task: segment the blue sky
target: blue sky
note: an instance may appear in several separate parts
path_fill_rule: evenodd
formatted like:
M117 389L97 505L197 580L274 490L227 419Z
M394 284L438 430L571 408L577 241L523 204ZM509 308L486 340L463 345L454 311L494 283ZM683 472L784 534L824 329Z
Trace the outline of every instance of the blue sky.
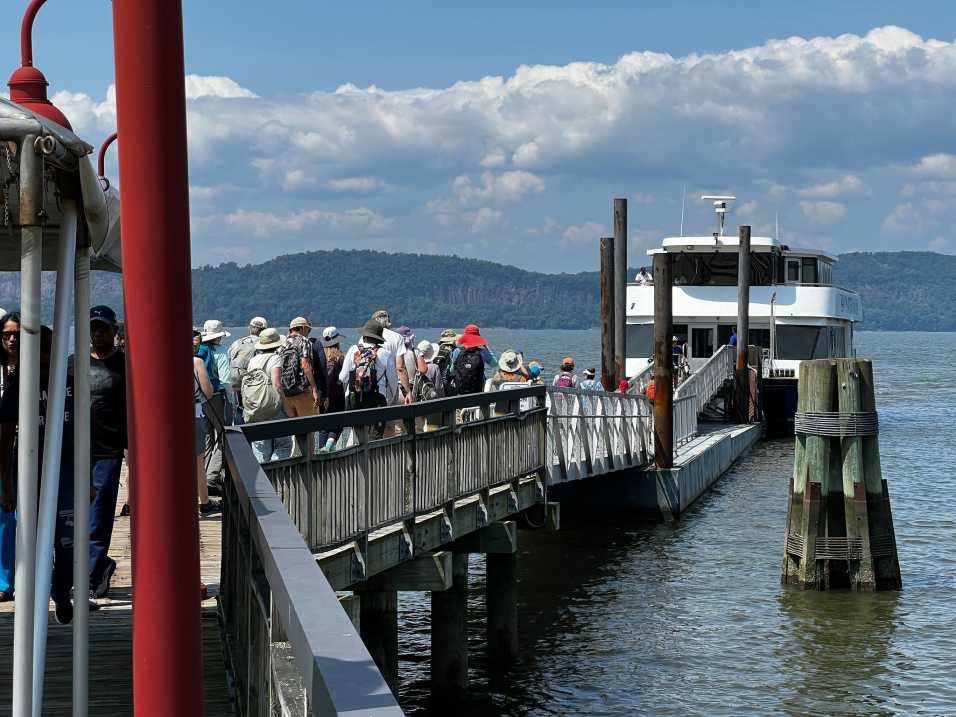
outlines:
M748 222L767 233L779 213L783 240L841 250L906 248L956 252L950 199L956 189L956 5L940 2L760 2L502 3L320 3L295 0L272 4L185 0L194 263L257 262L279 253L334 247L454 253L551 271L574 271L597 266L597 239L608 231L612 196L631 197L631 254L645 250L678 228L682 187L688 186L688 228L710 231L710 211L693 197L701 192L734 191L741 199L729 223ZM34 42L36 61L80 134L94 145L113 128L111 4L50 1L38 16ZM7 3L1 34L11 71L17 60L18 1Z

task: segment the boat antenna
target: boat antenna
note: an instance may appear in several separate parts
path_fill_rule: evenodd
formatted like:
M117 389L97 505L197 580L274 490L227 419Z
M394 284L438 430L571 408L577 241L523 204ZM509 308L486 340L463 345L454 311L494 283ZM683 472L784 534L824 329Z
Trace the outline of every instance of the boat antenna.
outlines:
M735 200L736 196L726 195L704 195L700 198L705 201L712 201L717 215L718 225L718 231L714 234L715 240L723 235L727 206L730 202Z
M779 243L780 239L779 230L779 211L775 211L775 240Z
M680 237L683 237L683 231L685 210L686 190L686 182L683 186L682 195L681 213L680 230Z

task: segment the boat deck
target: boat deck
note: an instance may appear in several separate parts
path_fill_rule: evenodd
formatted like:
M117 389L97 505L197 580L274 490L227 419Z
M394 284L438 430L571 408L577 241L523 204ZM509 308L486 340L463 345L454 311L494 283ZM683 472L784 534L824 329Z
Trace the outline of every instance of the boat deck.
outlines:
M110 554L117 564L109 597L100 601L101 609L90 614L89 714L119 717L132 714L132 634L130 517L116 517ZM217 516L200 519L201 572L203 581L208 586L210 598L201 603L202 618L204 715L217 717L234 714L228 689L216 600L220 577L221 541L221 517ZM71 716L72 662L72 627L58 625L53 618L51 603L43 716ZM14 602L0 603L0 717L11 715L11 702ZM124 468L117 511L126 499L126 472Z

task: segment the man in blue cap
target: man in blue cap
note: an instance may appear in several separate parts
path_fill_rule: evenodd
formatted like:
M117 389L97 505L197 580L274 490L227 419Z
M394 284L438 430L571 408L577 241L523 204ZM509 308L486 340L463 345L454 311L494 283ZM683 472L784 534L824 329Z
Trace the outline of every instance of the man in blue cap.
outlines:
M127 447L126 376L125 356L122 350L116 347L117 322L115 312L107 306L94 306L90 313L91 358L90 367L91 443L91 481L96 494L90 507L90 581L91 597L102 598L108 594L111 580L116 568L116 562L108 556L112 533L123 457Z

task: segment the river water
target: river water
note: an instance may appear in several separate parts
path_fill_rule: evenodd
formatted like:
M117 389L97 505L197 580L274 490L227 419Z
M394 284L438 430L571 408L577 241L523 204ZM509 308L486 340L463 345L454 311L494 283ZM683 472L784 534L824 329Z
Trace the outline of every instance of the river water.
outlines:
M762 442L676 522L654 525L600 514L565 520L557 533L521 531L519 565L520 664L505 678L491 678L483 654L483 561L476 555L471 562L470 642L472 695L457 716L584 715L825 715L956 714L956 565L951 548L956 542L953 466L956 458L956 387L950 362L956 351L956 334L858 333L858 352L874 359L884 474L889 484L904 586L902 593L811 593L782 587L779 582L793 441ZM429 600L425 594L401 593L401 703L408 714L428 715ZM515 347L554 365L566 352L576 356L579 368L598 364L598 331L488 331L493 348Z

